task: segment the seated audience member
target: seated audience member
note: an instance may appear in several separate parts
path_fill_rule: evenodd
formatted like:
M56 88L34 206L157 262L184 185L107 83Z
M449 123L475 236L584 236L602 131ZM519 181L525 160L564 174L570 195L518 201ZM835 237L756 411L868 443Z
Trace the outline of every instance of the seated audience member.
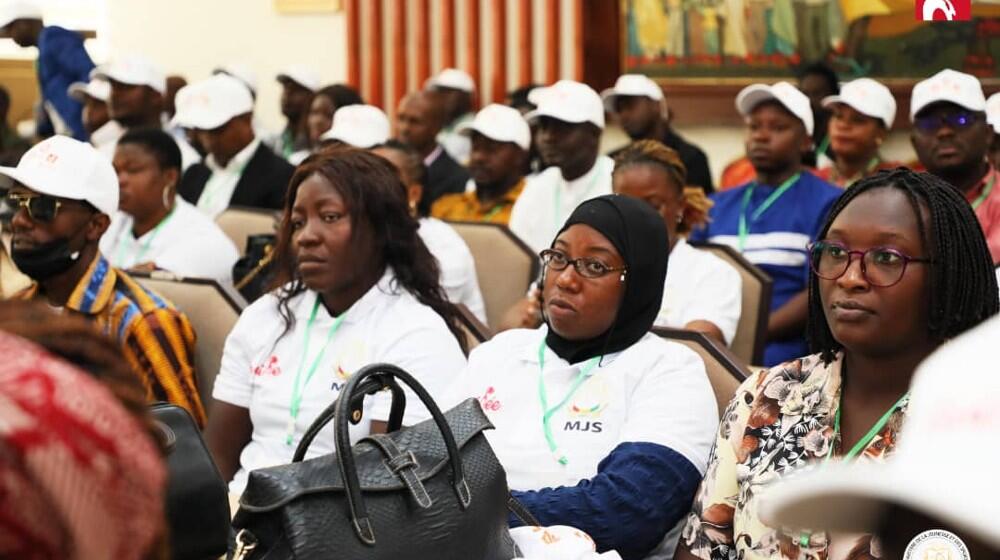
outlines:
M119 210L113 215L108 230L101 239L100 248L113 267L124 269L166 270L181 276L213 278L227 283L232 281L232 269L239 256L236 247L215 222L175 194L180 171L180 152L169 133L156 129L132 129L119 140L113 162L119 182Z
M378 361L396 364L415 376L438 399L465 365L457 314L439 286L435 262L417 235L418 224L408 213L405 190L390 163L364 151L342 148L312 155L299 167L289 186L277 250L280 287L247 307L228 338L213 394L215 401L206 435L207 444L232 492L242 493L250 470L290 462L299 440L318 414L333 402L346 379L361 367ZM364 420L351 428L352 439L384 430L389 414L388 393L366 400ZM327 426L310 448L309 457L334 452L333 425ZM426 415L415 395L407 389L406 425L422 420Z
M331 129L335 115L342 107L364 104L358 93L346 85L336 84L321 88L313 97L306 120L309 150L299 153L303 154L302 159L318 147L322 135Z
M184 88L178 96L178 111L173 122L187 128L195 130L200 142L209 154L203 163L194 166L185 172L177 189L179 194L205 214L213 218L231 206L278 209L282 207L285 189L294 169L288 162L277 156L255 136L252 123L253 101L245 85L228 75L217 75Z
M471 138L471 151L469 157L468 169L474 183L474 189L461 193L445 194L432 205L431 214L437 218L454 221L475 221L507 224L514 204L523 190L525 182L524 172L531 143L530 128L516 109L493 103L480 111L472 122L460 129L461 133Z
M436 75L428 79L425 84L425 89L439 93L444 105L445 114L445 122L437 136L437 142L448 152L449 156L457 162L464 165L468 162L471 150L470 138L460 133L462 129L472 121L474 116L473 98L476 90L475 82L467 72L453 68L446 68Z
M747 154L756 171L756 179L742 187L713 194L714 205L710 212L708 226L692 231L691 239L730 245L737 249L751 262L761 267L774 281L764 365L771 366L806 354L804 334L807 306L808 259L806 245L813 240L824 216L842 191L802 169L801 157L811 144L813 117L807 97L786 81L772 86L757 84L744 88L736 98L737 111L746 119L746 144Z
M277 80L282 85L281 110L286 119L286 125L274 145L274 151L281 157L287 160L295 153L308 149L309 145L306 122L314 94L320 87L319 76L310 68L300 65L293 65L277 76Z
M542 159L549 168L527 180L524 190L512 209L509 228L536 252L547 248L566 219L580 203L591 198L611 193L611 175L614 164L613 160L599 153L600 138L604 125L604 108L599 95L585 84L563 79L552 86L533 90L530 96L538 108L525 116L530 125L539 127L536 138Z
M829 122L828 136L831 150L832 164L818 170L817 176L839 187L846 188L856 181L872 175L880 170L900 167L899 162L884 162L878 150L892 126L896 111L895 99L887 87L872 79L861 78L843 85L839 94L825 98L822 105L832 112Z
M0 349L5 357L5 367L0 370L0 497L0 558L54 558L77 560L104 558L143 560L167 558L164 512L167 473L158 448L129 391L117 388L105 379L95 380L90 375L23 338L4 332L0 333ZM72 334L92 347L81 349L89 368L105 341L89 328L75 328ZM3 323L16 327L24 324L5 316Z
M541 86L537 84L529 84L518 88L508 93L505 104L517 110L523 115L525 115L535 110L537 106L529 100L530 92ZM524 170L524 175L531 175L542 171L547 167L541 159L536 141L537 127L529 125L532 135L532 141L527 161Z
M686 186L685 168L677 152L654 140L640 140L619 151L616 157L613 184L615 193L638 198L650 204L662 218L668 231L670 263L666 276L663 302L655 322L656 326L682 328L701 332L725 345L733 340L741 312L742 279L732 266L709 252L691 247L681 236L704 224L711 205L700 186Z
M877 551L868 550L869 537L858 537L840 547L824 533L785 533L759 519L761 487L808 465L835 460L878 463L894 453L899 432L907 433L908 388L916 366L942 343L981 323L999 310L996 282L985 241L973 218L972 211L959 194L931 175L899 169L881 172L858 182L837 201L810 250L809 333L812 354L752 375L741 385L724 415L708 470L689 516L676 559L730 559L743 557L844 559L878 557ZM857 547L861 555L846 554Z
M106 64L97 67L92 74L91 79L102 79L110 83L111 89L108 106L110 117L121 126L121 133L132 128L159 128L163 126L162 115L166 90L166 79L164 73L153 63L143 56L134 54L117 58ZM200 161L201 157L193 147L182 139L175 137L182 155L182 169L186 170L194 164ZM113 146L118 138L112 138L109 132L106 153L113 157Z
M420 156L426 171L424 178L424 190L419 206L420 214L426 215L435 201L444 194L464 192L469 175L466 169L452 158L446 150L438 143L437 138L445 119L445 110L441 94L434 92L418 92L409 94L400 101L396 116L396 123L398 140L414 148Z
M946 69L915 85L911 97L912 144L922 165L931 173L943 179L964 195L973 208L987 239L994 262L1000 262L1000 188L994 188L1000 174L987 158L993 131L986 121L986 102L979 80L971 75Z
M598 551L616 550L627 560L644 558L685 515L706 465L719 415L702 360L692 350L649 333L660 307L668 258L668 239L662 218L641 200L610 194L582 203L572 214L541 256L545 269L542 282L547 326L532 330L520 329L503 332L473 350L466 371L458 377L446 405L471 397L478 398L495 429L485 433L506 472L514 496L544 525L569 525L588 533L596 542Z
M343 144L356 148L367 149L383 144L389 140L390 132L390 124L388 118L382 110L374 106L358 104L347 106L341 109L333 116L332 125L320 138L321 146Z
M115 144L125 131L118 122L111 119L108 107L108 101L110 97L111 87L107 81L102 79L92 79L86 83L78 82L71 85L68 94L82 104L82 122L87 135L87 140L100 152L106 156L109 160L113 158Z
M798 72L798 90L808 97L813 118L814 127L810 134L813 140L812 149L804 155L803 164L809 167L826 167L832 156L830 152L830 139L828 135L828 124L832 115L830 110L823 105L823 100L840 93L839 79L835 71L826 62L814 62L807 65Z
M235 78L244 84L248 88L255 103L257 98L258 77L252 66L244 63L235 62L222 65L213 70L213 75L220 74L228 75ZM267 127L255 115L253 124L255 133L269 147L274 148L279 140L278 136L269 131Z
M405 187L411 214L418 219L419 227L418 234L432 255L436 259L440 272L440 283L450 301L463 304L482 322L486 322L485 304L482 297L475 266L475 262L470 249L458 233L449 225L435 218L430 218L419 213L419 203L421 196L423 167L416 151L406 145L393 140L374 148L373 152L389 161L397 170Z
M193 366L194 332L186 316L157 294L146 289L120 270L113 268L98 248L99 240L108 228L111 217L118 209L119 188L113 165L91 146L63 136L55 136L38 144L26 153L16 168L0 168L0 173L16 182L8 194L8 204L17 210L10 224L13 233L11 257L20 270L36 282L15 298L39 300L68 313L78 313L92 320L103 332L119 342L131 367L139 375L150 401L168 401L186 408L199 423L203 425L205 417L196 384Z
M687 172L688 185L702 187L706 193L712 193L714 188L707 158L704 152L696 146L686 141L670 127L670 114L665 101L662 88L647 76L638 74L627 74L619 77L614 86L601 93L606 111L617 116L622 127L633 142L645 139L656 140L677 152ZM608 154L614 159L617 155L620 149Z
M1000 168L1000 92L991 95L987 100L986 107L987 120L992 128L992 132L988 157L991 165L995 168Z

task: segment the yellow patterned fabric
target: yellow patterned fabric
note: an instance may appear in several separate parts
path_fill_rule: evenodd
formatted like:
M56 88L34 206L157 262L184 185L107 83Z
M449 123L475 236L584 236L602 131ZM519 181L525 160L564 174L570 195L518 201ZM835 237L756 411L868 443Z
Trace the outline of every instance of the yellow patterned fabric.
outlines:
M523 190L525 185L525 179L523 178L505 194L502 200L495 204L487 206L482 206L474 191L462 193L447 194L440 197L432 206L431 215L436 218L449 221L466 221L495 223L508 225L513 206Z
M187 409L200 426L204 426L206 417L198 392L193 363L196 335L187 317L171 303L154 292L143 287L122 271L112 267L103 256L97 255L65 304L65 309L91 317L101 330L119 342L133 370L140 374L150 401L167 401ZM23 299L39 298L39 285L35 283L15 297Z

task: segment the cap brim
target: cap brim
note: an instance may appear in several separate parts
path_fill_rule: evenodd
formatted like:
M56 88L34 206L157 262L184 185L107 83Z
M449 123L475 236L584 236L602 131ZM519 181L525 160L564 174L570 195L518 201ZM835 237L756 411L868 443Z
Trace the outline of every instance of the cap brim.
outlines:
M79 189L75 188L77 185L66 185L66 189L60 189L57 183L49 181L36 180L15 167L0 166L0 176L4 176L38 193L63 198L74 200L85 200L79 194Z
M838 103L843 103L852 106L844 100L840 95L829 95L831 96L824 97L821 101L821 106L825 108L830 108L833 104Z
M757 84L746 87L738 96L736 102L736 108L740 115L747 116L752 112L755 107L764 102L770 100L774 100L780 103L790 111L792 111L772 92L770 87L762 84Z
M77 82L70 85L67 91L69 97L81 103L83 103L89 95L86 89L87 88L87 84L81 82Z
M972 107L950 98L934 98L936 99L931 99L919 105L911 106L910 117L911 115L911 121L922 111L932 105L939 103L949 103L961 107L970 111L985 113L985 106L980 106Z
M302 79L298 79L293 76L286 74L278 74L276 78L277 81L282 83L286 81L292 82L301 87L314 93L316 92L316 88L312 85L303 83Z
M547 117L564 122L572 124L580 124L587 123L597 125L590 120L584 117L576 117L562 114L558 114L554 111L539 108L524 115L524 119L530 124L536 124L538 120L543 117Z

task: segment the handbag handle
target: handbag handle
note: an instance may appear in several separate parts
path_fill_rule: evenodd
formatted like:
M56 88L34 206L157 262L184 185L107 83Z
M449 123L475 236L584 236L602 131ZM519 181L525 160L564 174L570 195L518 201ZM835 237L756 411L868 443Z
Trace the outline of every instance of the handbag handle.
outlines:
M370 379L377 381L379 386L392 386L396 380L410 387L429 411L442 436L448 453L452 471L452 483L462 509L466 509L471 503L471 494L466 480L459 450L450 427L439 408L426 390L409 374L395 365L380 363L364 367L350 378L335 403L337 460L348 496L348 503L355 532L359 539L366 544L374 546L376 541L361 490L353 454L351 453L348 427L349 404L357 393L363 388L367 390L368 386L361 384Z

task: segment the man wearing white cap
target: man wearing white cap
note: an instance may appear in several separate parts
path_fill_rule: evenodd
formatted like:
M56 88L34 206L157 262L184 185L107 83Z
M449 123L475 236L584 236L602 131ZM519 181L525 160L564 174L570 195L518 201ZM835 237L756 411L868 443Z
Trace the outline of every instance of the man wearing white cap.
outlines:
M471 150L468 168L475 186L473 190L462 193L447 194L438 199L432 207L431 214L437 218L454 221L477 221L507 224L514 205L525 186L524 172L531 143L531 130L517 109L497 104L491 104L479 112L473 121L459 129L459 133L471 138Z
M106 80L95 78L86 83L76 82L69 87L69 95L83 105L82 122L90 143L110 160L113 158L115 143L125 131L117 122L111 119L108 107L108 101L110 97L110 85Z
M995 185L1000 175L987 158L993 131L987 122L985 97L979 80L973 76L946 68L931 77L916 84L912 92L910 118L914 125L911 134L911 141L921 163L931 173L943 179L960 191L972 205L986 237L994 262L1000 263L1000 186Z
M459 133L460 128L473 120L473 96L475 92L475 82L468 73L454 68L446 68L435 76L428 79L425 84L425 89L439 92L446 112L446 123L438 135L437 140L455 161L463 164L467 162L470 154L471 145L468 137Z
M369 149L386 142L390 136L390 124L388 118L382 110L370 105L348 105L337 110L333 117L331 128L320 136L321 143L341 143L361 149Z
M421 215L429 215L432 204L444 194L464 192L469 175L466 169L452 158L444 148L438 143L437 138L445 120L444 105L439 92L426 90L408 94L400 102L396 115L396 133L400 141L415 149L419 154L426 169L423 182L424 187L418 210Z
M814 240L825 216L842 191L803 169L802 158L812 147L813 115L808 97L788 82L780 82L774 85L756 84L745 87L736 97L736 108L746 121L746 151L757 178L738 188L714 193L709 225L691 232L690 239L730 245L770 275L774 281L767 344L762 365L770 366L808 354L804 337L808 305L807 281L809 276L807 245Z
M205 214L215 217L231 205L275 209L282 208L285 191L294 169L288 162L275 154L255 136L252 123L253 100L248 89L237 79L225 74L219 74L181 89L177 98L177 112L173 120L174 124L194 130L208 154L204 162L193 166L185 172L177 192Z
M524 116L529 123L538 127L537 137L540 154L545 164L551 167L528 180L523 192L513 207L510 222L510 229L537 252L549 247L559 229L575 208L583 201L612 192L612 174L614 163L610 158L599 154L600 137L604 127L604 107L599 95L589 87L579 82L563 80L551 86L532 90L529 98L538 108Z
M761 496L761 515L767 522L793 530L827 530L842 533L875 533L884 558L911 560L938 558L982 560L1000 558L1000 492L995 481L1000 469L1000 408L1000 376L996 375L995 347L1000 337L1000 318L994 318L947 344L925 360L914 375L907 419L895 454L883 464L855 463L831 464L783 481Z
M607 112L617 115L621 125L632 141L647 139L656 140L673 149L678 153L687 171L687 180L690 186L700 186L708 194L715 192L707 158L704 152L696 146L689 143L673 130L670 124L670 114L667 109L662 89L656 82L642 74L627 74L619 77L614 86L603 91L601 95ZM619 149L608 155L614 159Z
M53 126L43 126L36 132L43 137L54 133L67 133L78 139L86 139L86 134L81 119L81 105L68 96L67 89L73 82L86 82L94 65L83 45L83 38L78 33L56 26L44 26L41 7L37 2L29 0L4 0L0 5L0 33L11 38L21 47L38 47L38 55L36 68L43 106Z
M294 154L308 148L306 121L313 96L321 87L319 76L310 68L300 65L294 65L277 75L276 79L282 85L281 106L282 113L286 118L286 125L275 144L274 149L277 154L287 160Z
M85 316L120 344L131 368L140 375L150 401L165 400L186 408L200 425L206 419L196 384L193 366L194 334L186 316L171 304L144 288L123 272L112 267L100 252L98 244L118 206L119 186L113 165L90 145L64 136L55 136L36 145L22 157L16 168L0 167L0 173L15 182L8 195L8 204L16 210L11 222L12 236L12 258L20 270L34 280L34 284L16 297L44 301L52 307Z

